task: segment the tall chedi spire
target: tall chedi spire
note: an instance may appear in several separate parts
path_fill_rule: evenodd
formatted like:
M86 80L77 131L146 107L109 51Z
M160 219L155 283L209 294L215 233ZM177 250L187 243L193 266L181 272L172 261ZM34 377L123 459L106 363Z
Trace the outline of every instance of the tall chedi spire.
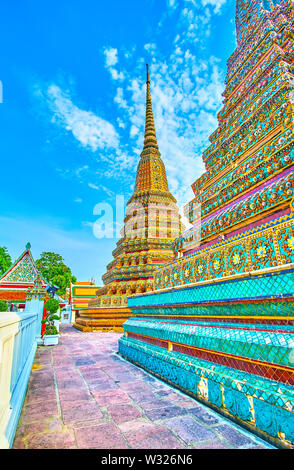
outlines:
M97 298L89 304L89 308L80 313L80 317L76 321L75 326L83 331L115 329L121 330L122 323L128 318L130 311L127 307L127 296L136 293L142 293L153 289L153 274L155 270L168 262L173 260L175 256L172 246L172 242L184 229L175 199L169 191L165 169L159 150L157 141L152 107L150 86L149 69L147 64L146 95L146 110L144 143L137 169L134 192L127 204L122 237L117 243L117 248L112 252L114 259L107 265L107 272L103 275L104 287L97 291Z
M144 144L137 170L137 173L134 193L129 202L135 202L147 203L163 197L167 200L172 201L175 203L176 201L169 191L165 169L158 146L156 135L152 106L150 85L149 68L147 63L146 96L146 114L145 123Z
M149 67L146 63L147 70L146 91L146 110L145 127L144 142L144 146L143 151L150 147L158 150L158 147L154 122L152 106L150 86Z

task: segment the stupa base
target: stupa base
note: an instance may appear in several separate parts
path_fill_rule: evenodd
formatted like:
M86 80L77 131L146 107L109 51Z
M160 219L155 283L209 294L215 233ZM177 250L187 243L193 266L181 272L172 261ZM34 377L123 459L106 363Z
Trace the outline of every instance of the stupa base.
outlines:
M73 326L77 329L83 332L91 332L100 331L105 332L109 331L118 332L123 332L123 323L129 318L131 314L131 310L125 307L119 308L120 307L114 308L103 308L97 307L95 308L89 308L79 312L79 316L77 317Z

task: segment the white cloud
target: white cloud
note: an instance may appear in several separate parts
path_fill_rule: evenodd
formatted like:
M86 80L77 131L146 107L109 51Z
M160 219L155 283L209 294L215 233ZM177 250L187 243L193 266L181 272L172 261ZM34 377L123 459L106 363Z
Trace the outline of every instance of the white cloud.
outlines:
M137 136L139 132L139 128L137 126L133 125L132 124L130 131L130 137L134 137Z
M202 0L203 7L204 6L209 5L214 6L214 11L215 13L219 13L221 9L221 7L228 1L226 0Z
M156 51L157 47L155 43L148 43L144 45L144 49L148 52L150 56L154 56L156 53Z
M113 191L101 184L98 184L88 183L88 186L93 189L99 191L105 192L108 196L112 197L116 195L115 194Z
M117 53L118 55L118 50L115 48L111 48L111 47L109 48L105 48L104 50L106 67L111 67L117 64L118 60L118 58Z
M124 80L125 76L123 72L119 72L114 68L109 68L109 70L114 81L115 80Z
M177 0L167 0L167 7L173 10L174 10L178 7L178 3Z
M119 136L112 124L92 112L81 109L73 103L69 94L61 90L62 89L53 83L45 90L45 98L52 113L52 121L71 133L83 146L95 151L98 149L113 148L118 147L119 143Z
M123 72L118 70L113 66L118 64L118 50L115 48L110 47L108 48L104 48L105 61L105 65L106 67L109 71L111 75L113 80L124 80L125 76Z

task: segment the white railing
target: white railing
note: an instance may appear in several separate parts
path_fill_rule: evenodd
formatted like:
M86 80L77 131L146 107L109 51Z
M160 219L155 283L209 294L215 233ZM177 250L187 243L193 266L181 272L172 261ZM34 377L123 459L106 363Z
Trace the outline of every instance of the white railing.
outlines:
M0 448L8 448L12 446L13 441L18 421L23 404L34 358L37 346L36 337L36 333L38 318L38 313L28 313L0 312Z

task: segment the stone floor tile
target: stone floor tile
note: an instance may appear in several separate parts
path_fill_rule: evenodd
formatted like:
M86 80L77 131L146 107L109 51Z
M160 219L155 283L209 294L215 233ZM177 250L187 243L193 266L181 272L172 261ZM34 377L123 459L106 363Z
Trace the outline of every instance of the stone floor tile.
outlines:
M29 404L24 407L21 419L22 425L33 421L38 421L44 418L49 418L55 415L59 415L58 414L57 400L52 400L48 401L44 400L43 404L38 403L34 404Z
M20 437L16 437L14 440L13 444L12 449L24 449L26 448L24 439Z
M88 383L88 388L89 386L90 391L103 391L113 389L118 389L118 384L113 381L108 380L106 381L97 381Z
M81 379L76 379L74 380L58 380L58 389L61 390L75 390L86 389L86 386L83 380Z
M158 425L157 425L152 422L146 420L146 418L140 418L135 420L122 423L121 422L118 426L119 428L123 434L128 433L143 433L152 431L157 431L158 427Z
M24 437L28 435L33 434L41 433L45 431L46 431L49 421L45 419L44 419L40 421L36 421L28 424L22 424L24 425L18 427L16 433L16 437Z
M184 408L182 408L178 406L170 406L166 407L158 408L150 410L146 410L145 413L148 418L153 421L157 420L161 420L185 414L188 411Z
M44 433L38 434L28 437L27 442L27 447L31 449L72 449L77 448L75 440L74 435L69 433L56 432L52 433Z
M188 444L191 444L192 442L196 442L215 439L216 435L212 430L204 426L199 424L190 416L181 416L166 420L165 425L184 441Z
M159 427L156 429L151 429L139 432L128 432L124 434L128 442L133 449L179 449L184 448L183 444L173 435L171 431L163 427Z
M78 448L84 448L88 449L92 448L97 449L119 449L128 448L126 443L118 429L114 424L105 424L97 426L88 427L86 433L84 429L79 429L75 430L75 432Z
M226 439L229 443L234 445L234 447L240 447L251 444L252 443L252 439L244 434L240 432L232 426L225 424L224 425L216 426L212 429L216 432L221 436Z
M61 431L63 426L60 418L58 417L59 418L55 418L51 419L47 425L49 431Z
M86 428L96 426L103 424L105 424L105 422L104 418L96 418L96 419L84 421L75 421L71 422L66 425L68 429L75 429Z
M123 403L131 401L131 399L123 390L117 389L109 389L111 390L99 391L92 391L92 394L97 402L100 406L105 406Z
M214 439L204 443L203 442L197 443L194 446L193 444L193 448L204 449L231 449L234 447L231 447L223 442L222 441Z
M179 406L186 408L195 408L197 405L196 401L191 398L182 398L178 400L176 404Z
M189 414L193 414L197 419L204 423L209 424L215 424L220 422L220 418L216 417L214 414L209 411L206 410L202 407L198 407L194 408L190 408L188 411Z
M95 361L88 357L83 357L85 358L75 358L75 365L78 366L82 366L86 365L95 364Z
M145 399L138 401L138 406L139 406L144 410L152 410L158 408L165 408L170 407L170 403L167 400L161 399L155 397L152 399Z
M102 418L102 414L97 404L96 404L94 400L87 402L81 402L73 404L69 402L62 402L62 412L63 422L66 424L70 422L92 420L98 418Z
M44 402L44 397L46 397L46 400L52 400L56 399L56 392L55 387L51 386L53 387L43 388L38 388L34 390L28 392L26 399L26 404L31 404L39 402Z
M140 410L133 405L131 404L119 404L117 405L112 405L108 406L108 412L112 418L116 423L120 423L133 420L141 416L141 414Z

